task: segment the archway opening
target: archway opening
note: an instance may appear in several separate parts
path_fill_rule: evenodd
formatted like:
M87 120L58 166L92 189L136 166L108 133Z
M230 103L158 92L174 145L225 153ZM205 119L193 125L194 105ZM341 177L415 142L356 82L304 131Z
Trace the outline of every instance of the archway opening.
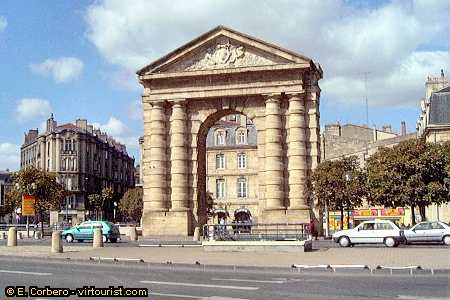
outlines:
M258 210L258 164L257 141L257 130L252 120L240 112L232 109L218 111L207 118L200 127L197 137L197 190L198 196L197 209L198 223L203 224L214 224L220 222L220 216L217 212L222 212L222 217L227 216L226 222L235 222L235 210L243 208L256 215Z

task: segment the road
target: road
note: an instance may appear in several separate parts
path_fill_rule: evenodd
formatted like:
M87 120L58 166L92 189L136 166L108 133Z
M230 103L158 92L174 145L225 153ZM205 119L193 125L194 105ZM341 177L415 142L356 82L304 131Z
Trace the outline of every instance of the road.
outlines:
M276 299L421 299L438 300L450 298L450 273L437 275L404 275L373 274L355 271L331 273L326 271L313 273L300 273L275 269L258 270L258 269L235 272L219 268L202 270L201 266L194 267L153 265L142 263L107 263L32 259L8 257L0 257L0 274L1 298L5 297L4 287L14 285L43 287L47 286L72 289L93 285L97 287L122 286L126 288L137 287L149 288L149 299ZM42 296L34 299L67 299L69 298L51 298ZM69 299L80 299L73 296Z

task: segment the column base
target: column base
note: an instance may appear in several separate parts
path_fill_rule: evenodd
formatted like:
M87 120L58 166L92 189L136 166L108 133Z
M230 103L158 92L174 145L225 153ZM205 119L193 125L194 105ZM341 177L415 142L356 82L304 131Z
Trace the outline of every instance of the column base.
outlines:
M143 236L162 236L169 235L184 236L188 236L193 234L193 216L191 211L187 210L188 211L170 211L162 212L150 211L144 212L142 219L142 232Z
M286 209L282 207L278 208L280 209L271 208L267 209L267 208L262 211L260 217L259 215L258 223L272 224L277 223L285 223L287 222L286 213Z

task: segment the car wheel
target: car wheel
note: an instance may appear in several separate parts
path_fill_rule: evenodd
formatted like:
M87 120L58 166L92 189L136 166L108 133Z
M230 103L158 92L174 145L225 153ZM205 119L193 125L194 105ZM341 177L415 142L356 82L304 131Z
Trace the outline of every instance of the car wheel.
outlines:
M117 242L117 238L110 238L110 242L112 243L116 243Z
M387 237L386 239L385 237L384 243L386 247L393 247L397 244L396 243L395 239L391 237Z
M108 239L106 235L103 235L102 240L103 238L103 243L106 243Z
M344 236L340 238L339 241L339 245L342 247L349 247L351 243L350 242L349 238L345 236Z
M72 243L74 239L72 235L71 234L67 234L65 238L65 239L68 243Z
M450 236L446 235L448 236L444 236L443 241L445 245L450 245Z

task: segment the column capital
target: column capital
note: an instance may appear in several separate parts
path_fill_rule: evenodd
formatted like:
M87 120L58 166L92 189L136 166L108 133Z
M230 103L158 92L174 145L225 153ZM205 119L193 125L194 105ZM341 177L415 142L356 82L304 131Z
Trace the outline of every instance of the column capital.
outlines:
M185 106L187 102L187 100L183 98L178 98L180 99L174 99L167 101L173 106Z
M149 103L153 106L162 107L166 104L166 101L164 100L154 100Z
M290 92L286 93L286 95L289 101L294 100L299 100L304 98L306 94L305 91L301 91L297 92Z
M266 103L271 102L280 102L281 100L281 93L269 93L265 94L261 94L264 98Z

